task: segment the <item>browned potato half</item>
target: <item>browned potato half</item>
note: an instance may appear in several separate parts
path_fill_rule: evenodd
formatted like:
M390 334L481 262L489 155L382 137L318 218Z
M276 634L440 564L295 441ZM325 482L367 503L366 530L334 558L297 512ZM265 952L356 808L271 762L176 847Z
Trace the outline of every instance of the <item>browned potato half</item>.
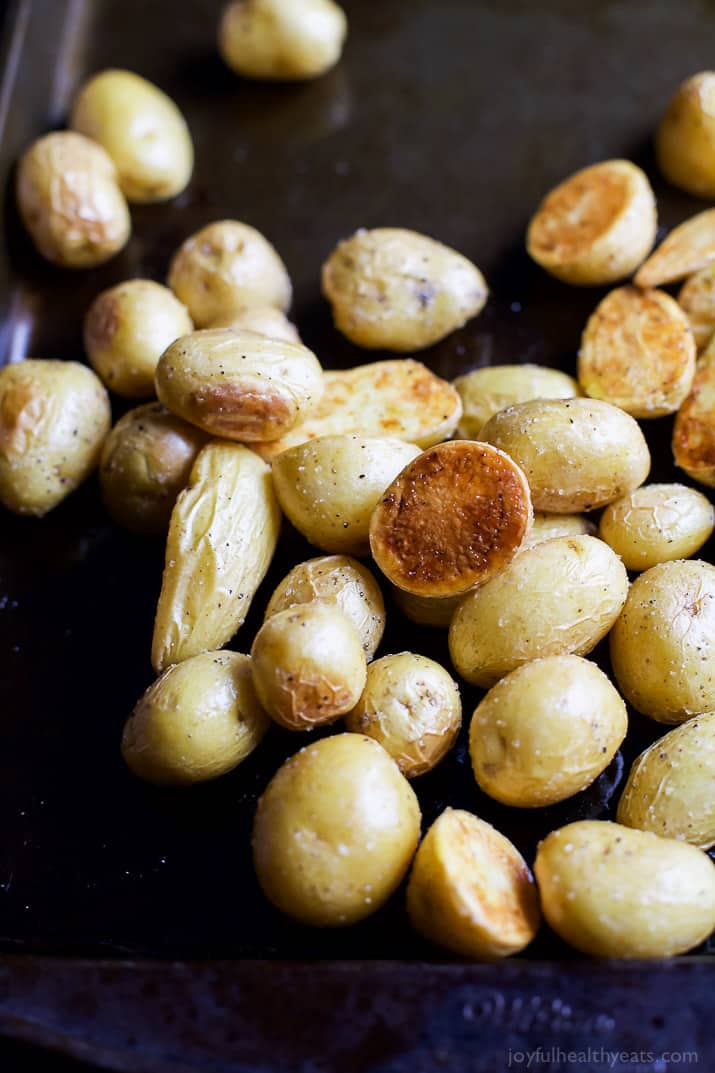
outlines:
M479 440L485 423L499 411L511 405L539 398L565 398L577 396L579 392L578 384L572 377L556 369L526 363L519 365L492 365L476 369L458 378L453 382L462 400L463 414L457 428L458 438Z
M693 75L681 84L669 104L656 132L655 144L658 166L668 181L694 195L709 199L715 198L715 71L704 71Z
M315 78L333 67L339 60L347 31L347 21L344 11L332 0L244 0L234 0L224 7L219 28L218 45L222 58L233 71L247 78L270 80L302 80Z
M224 315L219 317L208 326L213 329L222 328L229 328L253 332L277 340L284 340L295 343L301 342L297 328L280 309L269 306L255 306Z
M438 663L424 656L408 652L384 656L368 666L366 683L359 701L346 718L346 728L352 732L364 734L377 740L394 759L404 776L412 778L432 770L453 746L460 728L462 711L458 687L446 670Z
M531 257L547 271L566 283L591 286L613 283L629 276L648 254L656 238L656 207L653 193L645 173L631 162L624 160L607 160L576 172L548 194L530 222L527 235L527 249Z
M562 514L539 512L535 512L532 527L523 545L523 550L534 545L557 537L566 536L597 535L597 526L583 514Z
M678 295L678 303L686 314L698 351L703 350L711 340L715 331L715 264L711 264L692 275L683 284Z
M471 441L455 441L430 448L406 466L391 484L374 510L370 524L370 546L374 560L390 582L418 596L446 597L463 593L499 573L514 557L528 533L533 517L528 485L522 471L506 454L485 444Z
M706 348L698 361L691 390L678 411L673 428L672 447L675 463L693 479L710 487L715 487L715 341Z
M709 209L694 216L672 230L634 276L634 281L637 286L646 289L676 282L698 271L715 261L715 209Z
M702 494L686 486L678 484L652 484L641 487L609 505L602 514L599 525L599 536L609 544L622 559L627 569L641 572L659 563L693 556L709 538L715 525L715 510L709 500Z
M420 809L416 795L385 750L371 738L350 734L341 734L313 742L283 764L259 800L253 828L253 859L259 883L269 900L285 913L308 925L327 927L343 926L359 921L379 909L401 883L417 847L420 833Z
M338 245L322 268L322 286L324 295L331 303L335 325L350 341L364 348L411 352L430 346L462 326L482 309L488 293L484 278L478 268L464 256L432 239L412 231L395 228L379 228L372 230L360 230Z
M637 418L656 418L675 412L689 392L695 371L695 343L686 317L679 305L665 292L654 289L643 291L629 285L611 291L600 303L589 319L582 338L578 361L578 380L585 395L612 403Z
M416 855L407 888L407 910L413 926L429 940L464 957L490 960L518 953L532 941L540 925L539 903L533 877L526 863L512 843L488 823L465 811L447 808L430 827Z
M411 621L419 625L437 628L448 628L456 608L464 597L465 593L460 593L454 596L444 597L428 597L416 595L392 585L391 590L395 602L405 616Z

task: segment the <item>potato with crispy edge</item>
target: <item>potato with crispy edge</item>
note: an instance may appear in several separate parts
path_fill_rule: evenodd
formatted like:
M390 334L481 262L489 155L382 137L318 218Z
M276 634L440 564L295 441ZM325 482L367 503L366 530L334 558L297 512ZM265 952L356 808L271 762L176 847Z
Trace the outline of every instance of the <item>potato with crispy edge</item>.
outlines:
M665 178L674 185L694 195L709 199L715 198L715 71L702 71L691 76L681 84L669 103L656 131L655 146L658 165Z
M702 494L682 484L650 484L642 487L617 500L605 509L599 522L599 536L610 545L621 558L629 571L642 571L663 562L689 557L695 554L709 538L715 526L715 512L712 503Z
M253 858L258 880L266 896L281 911L307 925L335 927L353 924L375 912L394 892L405 875L418 844L420 831L420 809L416 795L385 750L370 738L352 734L341 734L311 743L283 764L259 800L253 827Z
M677 300L687 317L698 351L702 351L711 340L715 331L715 264L710 264L686 279L679 291Z
M640 268L634 277L634 281L637 286L644 289L657 287L678 281L704 268L715 260L715 209L709 209L692 217L673 229Z
M343 9L331 0L252 0L235 0L224 7L219 27L218 42L219 51L227 66L243 77L266 80L305 80L321 76L339 61L347 31L347 20Z
M672 450L676 465L695 480L710 487L715 487L715 340L712 341L698 360L695 375L690 393L681 405L675 420L672 437Z
M629 161L616 159L605 161L577 171L550 192L541 204L528 226L527 249L530 256L548 272L564 282L577 285L594 286L613 283L629 276L648 254L656 239L656 205L652 189L644 172Z
M407 888L407 910L412 924L425 938L462 956L490 960L518 953L534 939L540 924L538 897L531 872L515 846L491 825L466 811L447 808L430 827L416 855Z
M611 291L600 303L589 319L582 337L578 361L578 381L585 395L612 403L637 418L656 418L675 412L689 392L695 371L695 343L686 317L679 305L666 293L655 289L643 291L629 285Z
M573 822L549 834L538 847L534 870L545 920L564 940L582 952L597 957L650 959L668 957L690 950L707 938L715 926L715 866L705 853L686 843L627 828L610 821L584 821Z
M495 414L511 405L539 398L564 398L575 397L580 393L578 385L574 378L559 370L533 364L526 363L519 365L493 365L476 369L455 379L453 383L462 400L463 413L457 428L458 438L479 440L485 423Z
M618 806L617 819L619 823L666 837L684 840L706 851L715 844L715 711L692 718L661 737L637 757L632 766Z
M302 343L296 327L281 310L270 306L251 306L216 318L208 327L212 329L227 328L243 331L250 331L277 340L283 340L294 343Z
M524 543L522 550L556 537L567 536L596 535L597 527L589 518L582 514L561 514L535 511L532 527Z

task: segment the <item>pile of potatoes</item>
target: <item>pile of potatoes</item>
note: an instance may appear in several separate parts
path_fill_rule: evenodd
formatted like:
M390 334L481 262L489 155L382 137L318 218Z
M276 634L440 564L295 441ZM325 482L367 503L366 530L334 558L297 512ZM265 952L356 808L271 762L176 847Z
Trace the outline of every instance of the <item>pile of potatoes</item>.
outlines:
M257 803L252 844L257 881L277 909L312 927L346 926L375 913L406 879L406 912L423 937L464 957L494 959L523 951L545 921L565 940L588 955L655 959L693 949L715 930L715 868L705 851L715 844L715 566L696 557L715 529L715 512L708 496L686 484L647 483L652 459L639 421L674 414L673 451L678 467L705 486L715 487L715 209L676 227L655 251L656 201L645 173L627 160L609 160L577 172L548 194L528 225L527 248L534 261L567 285L614 285L585 324L574 375L529 364L475 369L450 384L413 357L381 358L344 370L325 370L289 318L293 287L283 259L265 236L238 219L214 221L186 239L169 264L166 284L132 278L96 296L85 317L84 337L88 363L27 360L0 370L0 502L16 513L42 516L98 468L103 502L119 526L166 540L166 557L150 655L156 675L125 724L121 752L133 775L159 785L185 786L224 776L251 754L275 724L308 740L276 772ZM22 218L42 255L65 268L97 265L127 242L130 225L126 202L172 198L188 184L194 160L189 132L177 108L159 90L130 72L106 70L81 89L72 111L71 130L40 138L19 163L17 193ZM488 300L484 276L468 258L432 238L399 228L360 230L337 245L322 266L322 288L339 331L358 347L412 355L462 327ZM476 791L508 808L537 809L561 803L591 786L614 760L628 731L629 707L669 729L633 762L613 821L582 820L553 831L538 847L533 870L506 836L472 812L447 807L421 838L421 811L414 785L455 747L463 723L459 679L483 691L466 731ZM299 79L320 75L339 59L347 24L333 0L312 0L300 10L284 0L245 0L227 6L218 35L225 62L245 77ZM715 192L715 129L703 102L715 79L707 73L682 86L657 132L659 164L671 180L706 197ZM318 552L293 566L267 599L262 625L240 653L228 650L268 572L286 519ZM447 631L451 670L415 651L379 653L388 608L418 624ZM110 429L110 392L134 405ZM612 677L587 656L607 638ZM660 287L685 279L677 300ZM137 123L151 136L134 140Z

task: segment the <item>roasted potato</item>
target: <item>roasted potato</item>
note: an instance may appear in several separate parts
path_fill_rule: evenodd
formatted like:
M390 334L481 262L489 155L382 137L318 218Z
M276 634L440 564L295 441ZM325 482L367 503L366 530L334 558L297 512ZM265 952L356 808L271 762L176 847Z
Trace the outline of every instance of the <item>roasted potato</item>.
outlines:
M657 161L661 171L668 181L691 194L708 199L715 199L715 71L704 71L691 76L681 84L669 104L656 132L655 144Z
M229 328L255 332L275 340L283 340L294 343L301 343L300 337L296 327L281 310L270 306L255 306L242 309L219 317L208 326L213 329L222 328Z
M678 303L686 314L698 351L703 350L711 340L715 331L715 264L710 264L685 280L678 294Z
M692 217L673 229L637 272L634 278L635 285L644 289L660 286L678 281L704 268L715 260L715 209L709 209Z
M705 350L698 361L691 391L680 407L673 426L672 447L675 463L692 478L710 487L715 487L715 339Z
M577 382L571 377L556 369L526 363L519 365L495 365L478 368L456 379L453 384L462 399L463 413L457 428L457 437L478 440L485 424L495 414L511 405L539 398L564 398L575 397L580 393Z
M651 484L640 488L615 501L604 510L599 523L599 536L611 546L621 558L628 570L643 571L662 562L693 556L710 537L715 527L715 512L709 500L699 492L680 484Z
M322 292L331 304L335 325L351 342L369 349L385 349L400 352L412 352L430 346L462 326L482 309L487 297L487 286L479 269L461 254L424 235L397 228L380 228L372 230L359 230L350 238L341 242L322 267Z
M326 72L339 61L347 31L347 21L344 11L332 0L258 0L234 0L224 7L219 27L218 42L220 54L228 66L238 74L248 78L268 80L302 80L314 78Z
M562 536L596 535L597 531L596 525L583 514L562 514L539 512L535 512L532 527L526 538L522 550L547 540Z
M259 800L253 828L253 857L259 883L269 900L286 914L313 926L341 926L355 923L379 909L401 882L417 847L420 831L420 809L415 793L383 748L370 738L351 734L341 734L311 743L282 765Z
M454 613L458 605L464 597L465 593L460 593L454 596L444 597L433 597L419 596L392 585L391 592L396 603L402 612L408 619L416 624L436 628L448 628Z
M91 370L76 362L29 359L0 368L0 502L14 513L42 516L55 507L84 481L96 466L104 439L110 429L110 406L106 390Z

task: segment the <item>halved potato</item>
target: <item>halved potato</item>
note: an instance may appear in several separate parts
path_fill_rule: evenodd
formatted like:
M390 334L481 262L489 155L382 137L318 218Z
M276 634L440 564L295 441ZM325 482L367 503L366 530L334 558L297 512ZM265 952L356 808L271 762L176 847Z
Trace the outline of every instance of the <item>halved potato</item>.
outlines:
M697 481L711 487L715 487L715 340L703 353L697 364L695 375L690 393L681 405L676 417L673 430L672 449L676 465Z
M479 439L482 428L493 415L511 405L539 398L564 398L577 396L580 392L577 382L570 376L559 370L528 363L516 365L494 365L478 368L452 381L462 400L463 414L457 428L457 437L467 439Z
M372 515L370 525L370 547L377 565L393 584L417 595L443 597L464 593L498 573L511 561L527 536L533 517L529 488L523 472L507 455L489 445L472 441L453 441L432 447L407 464L388 488Z
M637 286L643 288L651 288L678 281L700 270L715 260L715 209L709 209L690 218L671 231L660 245L636 273L634 281Z
M678 302L685 313L699 351L706 347L715 332L715 262L700 270L686 280L678 293Z

